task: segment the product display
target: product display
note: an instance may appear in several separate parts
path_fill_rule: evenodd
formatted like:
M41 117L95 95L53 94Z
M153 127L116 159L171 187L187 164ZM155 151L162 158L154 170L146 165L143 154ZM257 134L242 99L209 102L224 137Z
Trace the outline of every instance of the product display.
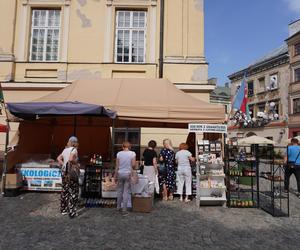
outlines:
M230 207L258 207L258 198L259 196L257 182L257 173L256 175L257 167L256 158L252 150L251 146L243 146L238 148L234 146L228 146L227 151L229 155L230 152L233 156L227 155L226 168L227 198L228 200L227 205Z
M115 208L117 206L117 202L116 199L102 199L92 198L88 198L84 200L84 203L85 207L90 208L96 207L97 208L101 207L104 208Z
M280 217L289 216L289 190L284 190L284 165L278 163L283 163L283 159L269 160L264 161L264 171L260 171L259 178L260 192L260 207L265 211L276 217Z
M92 165L96 166L101 167L103 163L102 160L102 156L99 154L93 154L93 155L90 159L90 165Z
M251 200L245 200L237 199L233 199L231 200L230 201L230 207L238 207L247 208L252 207L254 206L254 202Z
M198 158L197 167L197 190L196 201L198 206L202 205L224 205L226 202L226 188L224 180L225 176L223 168L224 164L222 156L222 145L221 141L198 140L197 149L197 160Z
M83 197L90 198L101 197L101 183L102 173L102 169L92 165L87 165L85 171L84 181L83 188Z

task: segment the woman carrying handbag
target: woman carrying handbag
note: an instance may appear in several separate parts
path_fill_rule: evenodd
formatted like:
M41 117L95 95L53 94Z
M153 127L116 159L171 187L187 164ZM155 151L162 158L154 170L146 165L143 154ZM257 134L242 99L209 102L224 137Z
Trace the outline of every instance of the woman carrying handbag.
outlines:
M158 171L159 169L159 181L160 187L162 191L163 200L165 201L169 200L173 200L173 193L175 189L176 183L175 162L175 154L173 149L172 144L170 139L164 139L163 142L163 147L164 147L161 151L159 156L160 165Z
M69 214L69 218L74 218L77 214L77 207L79 192L79 174L78 153L77 149L79 144L78 143L78 139L74 136L69 138L66 148L63 151L57 158L58 163L61 167L62 175L62 187L60 203L60 210L63 215Z

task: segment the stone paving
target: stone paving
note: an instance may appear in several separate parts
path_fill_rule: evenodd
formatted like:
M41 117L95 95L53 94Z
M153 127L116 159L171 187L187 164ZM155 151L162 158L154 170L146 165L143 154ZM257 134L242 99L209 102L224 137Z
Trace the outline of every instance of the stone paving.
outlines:
M80 216L72 220L65 216L60 215L58 210L59 204L59 195L55 193L27 193L20 196L11 198L0 198L0 222L1 226L0 243L0 249L124 249L300 249L300 200L295 195L291 194L291 216L287 218L275 218L259 209L211 207L196 208L194 201L188 204L182 203L177 200L165 202L156 201L154 210L150 214L131 213L125 218L112 208L85 208L80 211Z

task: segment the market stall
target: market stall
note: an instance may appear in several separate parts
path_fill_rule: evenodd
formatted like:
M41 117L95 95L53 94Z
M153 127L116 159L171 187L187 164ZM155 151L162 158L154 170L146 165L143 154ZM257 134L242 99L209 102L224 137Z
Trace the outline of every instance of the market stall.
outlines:
M189 124L189 132L192 132L196 134L195 145L196 158L197 162L195 179L196 185L196 202L197 206L204 205L226 205L226 191L224 167L224 146L225 136L227 132L227 126L219 124Z
M124 127L187 128L189 123L222 123L224 119L224 111L222 106L210 104L192 97L178 89L170 81L162 79L109 79L81 81L80 80L61 90L29 103L19 103L9 104L8 108L14 116L22 119L19 126L19 140L15 151L10 153L8 157L8 169L11 170L16 164L25 163L35 154L47 154L54 159L63 148L69 135L76 133L80 143L79 153L81 162L86 161L88 166L92 154L100 154L103 159L102 173L108 172L99 178L108 183L105 188L110 189L111 180L109 171L113 169L112 141L114 136L111 132L113 128ZM87 107L87 113L76 113L76 109L67 110L69 115L57 114L52 111L58 108L60 103L73 103L77 103L102 106L103 115L94 115L92 109L97 107ZM49 105L49 110L45 112L43 107L37 112L31 112L33 106ZM114 110L117 114L116 119L111 119L109 110ZM33 141L32 138L39 138Z

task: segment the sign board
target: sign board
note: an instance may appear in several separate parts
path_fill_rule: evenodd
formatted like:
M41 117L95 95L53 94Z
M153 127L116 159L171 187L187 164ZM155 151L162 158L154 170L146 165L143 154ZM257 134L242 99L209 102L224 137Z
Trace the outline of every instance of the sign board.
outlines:
M227 125L217 124L189 124L189 132L200 133L227 133Z
M22 176L23 184L23 189L27 190L44 191L61 191L62 187L62 185L61 170L57 168L47 168L25 167L20 167L19 170Z

